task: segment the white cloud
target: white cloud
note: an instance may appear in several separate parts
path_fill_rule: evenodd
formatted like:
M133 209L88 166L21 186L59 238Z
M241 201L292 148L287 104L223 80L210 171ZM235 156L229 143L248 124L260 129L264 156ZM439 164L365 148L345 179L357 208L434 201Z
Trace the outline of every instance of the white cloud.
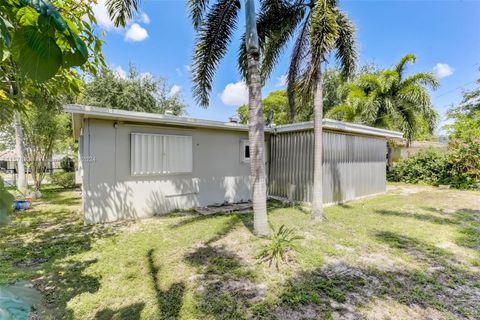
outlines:
M116 75L120 78L122 79L126 79L127 75L126 71L120 66L117 66L113 68L113 70L115 74Z
M234 106L239 106L248 103L248 90L247 86L244 81L240 81L236 83L231 83L227 85L223 91L220 96L222 101L225 105Z
M454 69L447 64L442 63L438 63L434 66L433 70L438 78L444 78L449 76L453 74L454 73Z
M149 24L151 20L150 19L148 15L146 13L142 12L139 16L139 20L140 22L145 24Z
M129 28L125 34L125 41L139 42L144 40L148 38L148 34L147 30L142 27L138 24L137 23L133 23Z
M170 90L169 95L172 96L173 96L179 93L181 90L182 89L181 86L177 85L173 85Z
M287 75L285 74L277 78L277 83L274 85L277 87L285 87L287 84Z
M93 6L92 10L95 17L99 26L104 29L107 30L114 28L114 24L111 20L105 5L106 0L100 0Z

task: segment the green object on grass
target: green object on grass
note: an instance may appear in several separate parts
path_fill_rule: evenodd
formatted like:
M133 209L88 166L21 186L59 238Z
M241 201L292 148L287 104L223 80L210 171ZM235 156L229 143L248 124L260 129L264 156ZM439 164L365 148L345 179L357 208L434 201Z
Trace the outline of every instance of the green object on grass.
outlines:
M12 208L12 204L14 199L13 195L8 192L5 188L4 184L3 179L4 178L0 177L0 226L7 224L9 221L9 213L11 212Z
M3 287L0 287L0 320L27 320L31 312L33 306L41 302L41 295L37 290L29 286L30 285L26 282L21 281L14 284Z

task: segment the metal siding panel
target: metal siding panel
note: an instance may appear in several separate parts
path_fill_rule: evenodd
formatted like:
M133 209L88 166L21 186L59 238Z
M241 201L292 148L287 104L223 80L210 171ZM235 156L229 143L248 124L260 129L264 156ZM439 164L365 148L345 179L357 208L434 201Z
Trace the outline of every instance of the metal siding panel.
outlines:
M386 186L385 165L386 141L380 138L358 136L326 131L323 135L323 191L324 203L339 202L353 199L358 197L385 191ZM313 183L313 143L314 135L313 130L281 133L271 136L271 164L272 168L269 179L270 183L270 193L277 196L286 197L291 193L290 186L295 184L294 200L300 201L311 202L311 198Z

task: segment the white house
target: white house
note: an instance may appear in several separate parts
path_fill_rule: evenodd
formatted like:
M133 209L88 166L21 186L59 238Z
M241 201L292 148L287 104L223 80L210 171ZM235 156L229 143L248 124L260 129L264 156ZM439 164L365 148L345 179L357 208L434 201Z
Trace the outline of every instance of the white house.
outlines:
M250 174L248 136L248 126L235 123L214 121L75 105L66 105L64 109L73 115L74 136L79 141L79 165L81 174L84 216L87 223L139 218L165 213L178 209L185 209L213 204L242 202L250 200ZM401 138L401 133L329 120L324 122L327 139L333 138L327 147L336 141L345 144L345 151L339 146L344 157L338 161L351 159L366 162L358 168L372 171L356 176L358 181L343 179L340 171L324 181L327 192L336 193L326 197L331 202L338 202L365 195L385 191L385 168L386 138ZM273 173L268 175L270 194L289 197L308 202L309 168L312 138L304 139L312 128L310 123L300 125L280 126L266 129L267 155L267 173L270 166ZM358 149L346 147L356 143L359 147L371 145L373 149L362 152L376 155L355 158L353 154ZM332 183L350 184L354 187L344 186L345 194L339 192L337 187L331 187ZM289 145L278 144L284 134L293 138ZM370 188L363 187L370 184L369 176L379 180ZM353 168L342 166L348 172ZM276 154L274 159L269 153Z

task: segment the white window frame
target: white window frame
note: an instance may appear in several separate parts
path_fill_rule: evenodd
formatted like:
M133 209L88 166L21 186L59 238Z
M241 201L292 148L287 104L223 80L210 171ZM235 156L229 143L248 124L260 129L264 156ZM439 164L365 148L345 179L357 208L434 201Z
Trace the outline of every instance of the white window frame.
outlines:
M251 155L251 151L248 139L241 139L240 142L240 161L243 163L250 163ZM248 159L245 155L245 150L247 146L249 149L249 156Z
M184 135L159 134L153 133L141 133L131 132L131 141L130 152L131 156L130 167L130 172L131 176L160 176L192 173L193 169L193 141L192 136ZM176 138L185 139L186 145L182 151L181 147L178 151L183 152L182 156L183 166L182 170L177 170L173 167L169 167L178 162L169 157L167 146L168 139L174 139ZM146 146L137 146L135 140L138 137L148 137ZM156 158L161 157L161 161L155 162L152 157ZM153 171L151 167L155 168Z

